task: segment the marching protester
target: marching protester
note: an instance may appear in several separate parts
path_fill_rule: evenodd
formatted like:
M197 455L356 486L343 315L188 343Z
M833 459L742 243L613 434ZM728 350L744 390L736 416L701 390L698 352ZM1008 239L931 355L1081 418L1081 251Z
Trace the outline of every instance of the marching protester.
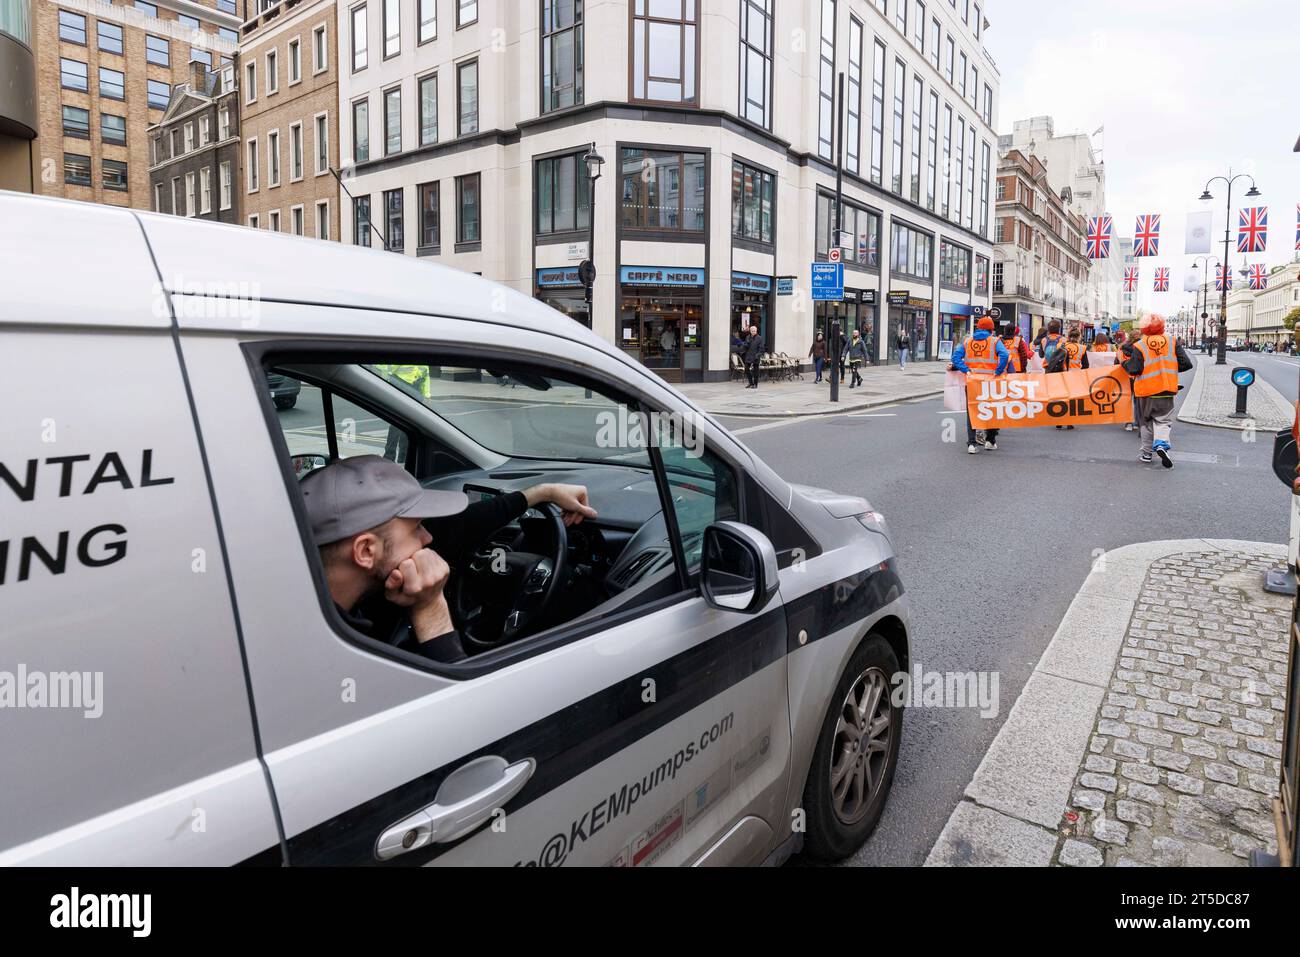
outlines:
M1063 340L1059 332L1060 322L1054 319L1049 325L1049 333L1043 344L1043 356L1046 362L1045 369L1046 373L1061 373L1080 368L1088 368L1087 354L1079 341L1079 334L1077 330L1071 330L1068 339ZM1074 430L1076 426L1072 425L1056 426L1057 429Z
M1159 457L1164 468L1173 468L1170 442L1175 398L1179 389L1178 375L1193 368L1193 363L1183 346L1175 337L1165 335L1165 320L1157 315L1150 315L1142 323L1140 336L1126 346L1124 368L1132 378L1141 438L1139 459L1143 464L1153 462L1153 453Z
M1115 341L1116 349L1120 353L1117 357L1117 363L1123 365L1128 353L1129 344L1127 336L1123 330L1118 330L1116 334ZM1131 422L1125 424L1125 432L1132 432L1138 429L1138 404L1135 395L1132 404L1133 413Z
M823 383L823 373L827 356L827 344L823 333L818 331L808 354L813 360L815 375L814 384Z
M1059 320L1053 319L1047 324L1047 332L1039 337L1038 350L1045 363L1050 363L1053 353L1064 346L1064 338L1061 334L1061 324Z
M955 349L951 359L950 370L966 373L969 378L991 378L1005 374L1010 360L1009 352L1001 340L993 334L995 326L992 318L987 316L978 320L976 332ZM976 431L967 408L968 454L974 454L978 451ZM997 450L998 429L986 431L984 448L991 451Z
M869 359L865 342L861 337L860 331L856 328L852 332L852 341L849 347L848 361L852 376L849 388L853 388L862 385L863 381L859 371L862 363Z
M1098 332L1095 338L1090 351L1100 353L1108 353L1114 351L1110 343L1108 335L1104 332Z
M1029 345L1020 334L1018 326L1013 322L1004 323L1001 338L1003 346L1007 349L1009 356L1008 372L1021 373L1026 371L1032 355L1032 350Z

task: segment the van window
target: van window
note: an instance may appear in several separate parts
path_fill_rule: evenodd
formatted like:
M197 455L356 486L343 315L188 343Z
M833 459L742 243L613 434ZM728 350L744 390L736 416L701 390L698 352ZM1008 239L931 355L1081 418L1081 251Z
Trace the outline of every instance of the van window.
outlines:
M451 568L443 594L469 660L507 649L526 650L535 641L574 640L649 605L688 597L687 576L678 564L663 502L669 488L688 563L698 564L702 531L710 522L739 515L736 476L709 452L700 458L687 448L664 449L668 485L662 489L650 451L652 420L619 396L581 382L519 366L484 369L427 359L417 362L319 355L269 359L267 371L299 386L291 408L286 389L269 389L287 465L300 480L309 472L360 455L378 455L400 464L426 489L466 493L470 506L459 515L423 521L433 549ZM317 582L349 628L358 619L382 624L381 632L362 635L387 642L390 619L400 627L403 612L387 605L382 588L373 589L355 609L334 592L338 578L325 565L351 553L326 543L307 546L322 573ZM596 515L566 526L560 519L568 493L557 489L582 487ZM512 612L525 605L537 613L532 619ZM533 575L535 560L544 560L546 571ZM522 567L528 583L511 578ZM311 528L304 528L304 542L312 541Z

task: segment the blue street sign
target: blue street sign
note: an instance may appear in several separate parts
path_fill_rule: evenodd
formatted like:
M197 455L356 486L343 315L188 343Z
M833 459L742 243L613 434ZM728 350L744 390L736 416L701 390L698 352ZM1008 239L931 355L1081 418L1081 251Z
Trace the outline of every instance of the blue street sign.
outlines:
M1256 373L1253 369L1245 368L1238 368L1233 370L1231 377L1233 383L1240 388L1247 388L1253 385L1256 377Z
M811 264L812 296L812 301L842 301L844 294L844 268L843 263L824 263L816 262Z

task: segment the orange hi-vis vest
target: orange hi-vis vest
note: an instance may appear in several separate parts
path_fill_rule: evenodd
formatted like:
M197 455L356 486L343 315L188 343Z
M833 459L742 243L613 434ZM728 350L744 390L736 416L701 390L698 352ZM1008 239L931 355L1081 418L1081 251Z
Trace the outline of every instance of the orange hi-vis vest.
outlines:
M967 337L964 343L965 357L965 362L969 370L969 375L977 378L992 377L996 375L999 363L996 349L997 337L991 335L982 340L977 340L973 337Z
M1009 361L1008 368L1012 371L1018 373L1023 372L1021 356L1021 346L1022 340L1021 336L1017 335L1011 341L1003 340L1009 354Z
M1113 351L1112 346L1108 343L1103 345L1094 344L1091 351L1096 352L1109 352Z
M1080 367L1080 362L1079 357L1084 350L1080 344L1075 342L1067 342L1065 348L1067 355L1067 361L1065 365L1066 370Z
M1178 393L1178 369L1176 347L1176 339L1171 336L1143 336L1137 343L1137 348L1143 358L1143 370L1133 383L1134 394L1139 397L1147 397L1167 393Z

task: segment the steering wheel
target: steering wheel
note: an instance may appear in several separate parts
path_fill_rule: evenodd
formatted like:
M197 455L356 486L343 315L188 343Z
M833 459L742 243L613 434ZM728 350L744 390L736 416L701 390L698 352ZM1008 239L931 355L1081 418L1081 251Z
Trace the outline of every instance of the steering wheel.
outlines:
M518 640L547 615L567 575L567 533L562 510L552 503L544 503L535 509L541 512L552 549L549 555L517 550L513 547L496 546L477 550L466 567L454 573L451 584L451 610L460 632L463 645L467 651L483 651ZM514 545L522 544L523 535Z

